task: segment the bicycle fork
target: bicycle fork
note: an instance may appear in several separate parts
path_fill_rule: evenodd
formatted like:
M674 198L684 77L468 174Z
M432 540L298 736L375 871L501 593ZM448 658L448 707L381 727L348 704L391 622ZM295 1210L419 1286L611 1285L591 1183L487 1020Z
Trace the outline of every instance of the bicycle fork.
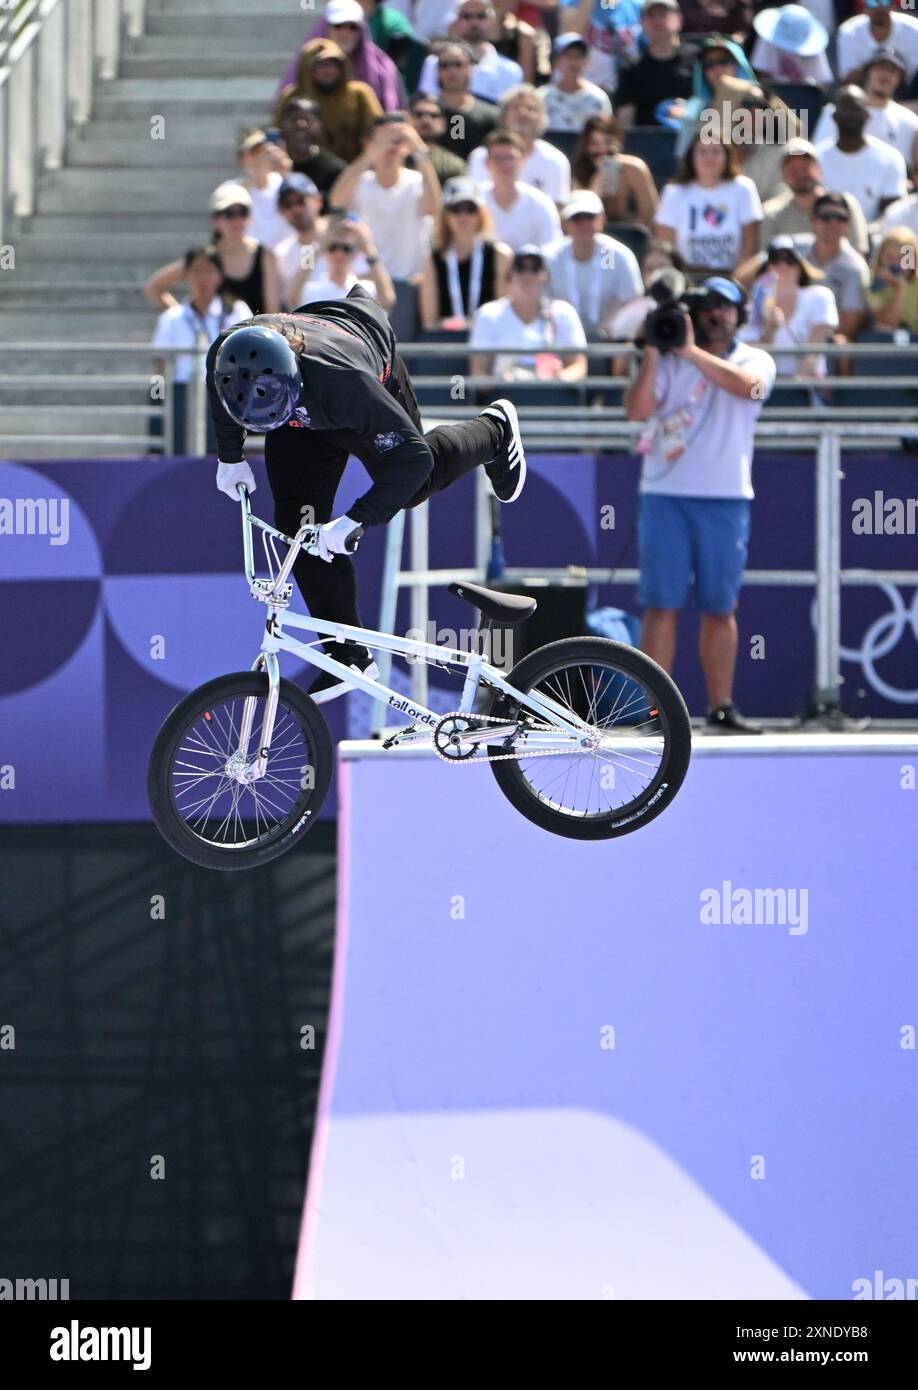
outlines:
M250 760L249 751L255 719L256 703L260 696L248 696L244 702L237 749L228 760L226 770L228 775L240 783L248 784L265 777L273 729L278 706L280 675L278 658L275 652L261 651L250 669L256 672L264 670L268 677L268 689L255 758Z

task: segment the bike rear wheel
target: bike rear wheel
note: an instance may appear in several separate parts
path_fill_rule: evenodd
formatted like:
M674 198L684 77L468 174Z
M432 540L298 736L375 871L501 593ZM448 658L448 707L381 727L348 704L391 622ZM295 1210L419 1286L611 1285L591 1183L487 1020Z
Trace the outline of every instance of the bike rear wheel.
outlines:
M255 758L269 686L267 674L244 672L219 677L193 691L175 707L165 721L151 751L148 774L148 796L155 824L169 844L191 862L210 869L233 870L253 867L272 861L294 846L313 825L329 787L333 765L333 746L328 724L309 696L292 683L282 679L265 776L247 784L233 778L231 760L238 749L243 715L249 701L254 701L248 757Z
M552 643L527 655L511 672L507 681L522 693L542 694L586 722L598 741L592 750L546 755L525 752L524 737L489 746L493 774L504 795L522 815L545 830L569 838L591 840L615 838L647 825L670 804L683 782L691 756L691 724L682 696L670 677L649 657L626 645L599 638L572 638ZM535 722L518 703L500 693L493 702L489 714ZM503 761L498 758L517 747L518 755Z

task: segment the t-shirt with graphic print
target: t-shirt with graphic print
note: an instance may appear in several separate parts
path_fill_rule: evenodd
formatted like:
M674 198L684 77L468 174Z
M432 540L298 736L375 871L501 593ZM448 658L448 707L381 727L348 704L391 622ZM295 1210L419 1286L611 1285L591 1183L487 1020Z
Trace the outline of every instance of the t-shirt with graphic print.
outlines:
M733 270L740 256L742 244L742 228L747 224L761 221L763 214L758 192L751 178L741 175L731 180L725 180L709 189L694 182L687 184L668 183L664 188L656 218L658 225L674 228L677 250L689 266Z

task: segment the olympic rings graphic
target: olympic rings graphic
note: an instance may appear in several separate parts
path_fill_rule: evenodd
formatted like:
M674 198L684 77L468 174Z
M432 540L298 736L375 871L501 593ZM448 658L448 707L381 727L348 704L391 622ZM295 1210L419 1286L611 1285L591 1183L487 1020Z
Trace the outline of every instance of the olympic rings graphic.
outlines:
M892 702L906 704L918 702L918 689L903 691L888 684L876 671L875 663L892 651L909 627L918 643L918 588L908 609L898 588L888 583L878 582L877 587L883 590L890 602L892 611L875 619L865 632L861 647L857 649L840 647L840 655L843 660L859 664L867 680L876 692Z

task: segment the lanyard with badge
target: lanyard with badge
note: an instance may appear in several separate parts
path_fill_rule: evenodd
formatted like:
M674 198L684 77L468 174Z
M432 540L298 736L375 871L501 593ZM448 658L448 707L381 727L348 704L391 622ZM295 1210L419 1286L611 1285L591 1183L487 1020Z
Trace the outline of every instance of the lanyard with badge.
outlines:
M455 249L451 248L444 256L452 313L455 318L470 318L479 307L483 274L484 247L482 241L477 240L471 258L467 307L463 307L462 293L458 267L458 259Z

